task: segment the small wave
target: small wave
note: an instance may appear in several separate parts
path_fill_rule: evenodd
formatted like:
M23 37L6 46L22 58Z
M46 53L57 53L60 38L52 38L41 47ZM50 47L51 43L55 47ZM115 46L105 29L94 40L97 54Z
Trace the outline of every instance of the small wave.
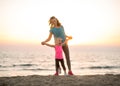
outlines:
M45 69L37 68L35 69L23 69L21 70L26 70L31 71L29 70L34 71L39 71L44 70L49 71L53 69Z
M93 66L91 67L81 67L81 69L120 69L120 66Z
M4 66L0 65L0 68L8 68L13 66Z
M36 66L36 64L17 64L19 65L14 64L13 67L20 66Z
M5 65L0 65L0 68L5 68L18 67L23 67L21 66L26 67L37 66L36 64L12 64L14 65L9 65L3 66Z

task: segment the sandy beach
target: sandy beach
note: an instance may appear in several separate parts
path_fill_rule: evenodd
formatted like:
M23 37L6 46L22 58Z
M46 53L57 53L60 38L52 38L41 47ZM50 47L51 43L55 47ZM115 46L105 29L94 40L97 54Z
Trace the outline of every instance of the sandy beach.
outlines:
M21 76L4 77L0 77L0 86L120 86L120 75L117 75L108 74L104 75L82 75L66 76L53 76L51 75L47 76L37 75Z

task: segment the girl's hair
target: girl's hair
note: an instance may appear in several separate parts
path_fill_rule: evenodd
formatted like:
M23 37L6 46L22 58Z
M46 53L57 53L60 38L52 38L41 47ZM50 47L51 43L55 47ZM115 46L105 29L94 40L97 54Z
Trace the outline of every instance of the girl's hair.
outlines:
M55 44L58 44L60 40L62 43L62 38L58 37L56 38L55 39Z
M51 22L52 19L56 19L57 21L57 26L61 26L61 24L58 19L54 16L52 16L51 18L50 16L49 22L50 28L53 28L54 26Z

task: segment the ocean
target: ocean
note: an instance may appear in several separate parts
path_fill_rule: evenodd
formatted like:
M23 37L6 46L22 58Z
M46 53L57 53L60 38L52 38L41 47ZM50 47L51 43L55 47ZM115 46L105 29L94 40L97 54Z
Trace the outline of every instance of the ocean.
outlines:
M4 46L0 46L0 77L7 76L18 76L37 75L52 75L55 73L54 48L49 47L45 46L37 45L23 45L10 45L12 46L4 45ZM75 75L88 75L105 74L120 74L120 47L115 46L117 47L111 46L112 47L104 46L69 46L70 53L70 57L72 70ZM68 72L68 69L66 63L66 59L64 58L66 68ZM63 74L63 70L61 74L62 76Z

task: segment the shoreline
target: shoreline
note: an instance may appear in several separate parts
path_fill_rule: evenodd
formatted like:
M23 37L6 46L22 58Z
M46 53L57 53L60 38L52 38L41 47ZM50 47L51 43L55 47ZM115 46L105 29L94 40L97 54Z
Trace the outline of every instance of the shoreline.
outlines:
M47 75L48 76L40 75L36 75L20 76L4 77L0 77L0 86L120 86L120 74L112 75L114 74L106 74L104 75L79 75L67 76L59 75L61 76Z

